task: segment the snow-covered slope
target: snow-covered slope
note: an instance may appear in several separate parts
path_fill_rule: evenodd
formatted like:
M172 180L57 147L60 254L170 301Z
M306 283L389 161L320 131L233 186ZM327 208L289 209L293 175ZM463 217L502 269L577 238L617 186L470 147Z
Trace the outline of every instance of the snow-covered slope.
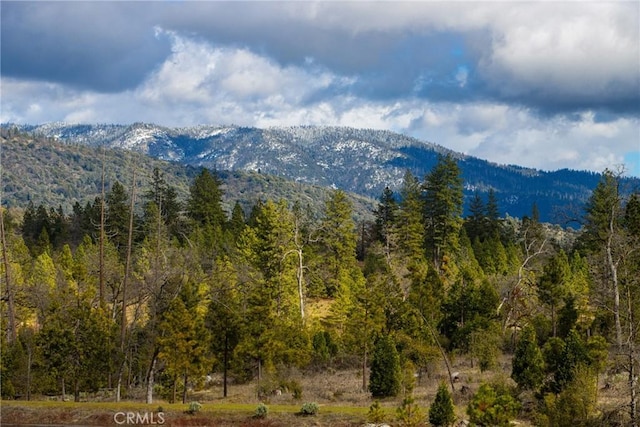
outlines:
M281 176L294 181L340 188L356 193L377 198L386 185L398 190L407 169L420 179L429 172L441 154L448 154L457 158L464 178L466 194L495 190L504 213L519 216L530 214L533 202L537 204L543 220L553 220L553 212L569 204L579 204L585 201L599 179L599 174L574 171L543 172L516 166L499 165L451 151L441 146L389 131L321 126L284 127L263 129L232 126L205 125L192 127L172 128L149 124L115 125L111 124L75 125L60 123L51 123L35 126L19 126L21 130L57 138L64 142L106 146L138 151L157 158L220 170L246 170Z

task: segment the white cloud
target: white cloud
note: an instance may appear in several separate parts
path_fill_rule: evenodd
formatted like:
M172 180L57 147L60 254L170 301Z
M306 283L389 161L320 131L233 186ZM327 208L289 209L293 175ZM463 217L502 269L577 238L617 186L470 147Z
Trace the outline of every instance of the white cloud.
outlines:
M482 75L497 88L509 94L531 91L541 91L546 94L560 94L588 96L601 94L608 95L638 87L638 73L640 69L640 52L638 3L628 3L580 2L576 3L527 3L508 8L496 16L492 27L494 39L491 53L483 59L481 66Z
M348 88L357 81L353 76L337 75L311 61L299 66L284 65L244 47L222 47L167 31L172 41L172 54L137 88L124 92L108 94L70 89L61 84L1 78L2 106L0 122L40 123L50 121L130 123L134 121L152 122L170 126L185 126L204 123L219 124L235 124L260 127L295 125L336 125L393 130L438 143L452 149L500 163L516 164L544 169L571 168L599 171L623 163L625 154L638 150L640 123L638 118L621 117L600 123L594 113L588 111L570 119L561 115L543 118L526 108L490 101L462 103L432 102L411 98L387 102L364 99L350 93Z

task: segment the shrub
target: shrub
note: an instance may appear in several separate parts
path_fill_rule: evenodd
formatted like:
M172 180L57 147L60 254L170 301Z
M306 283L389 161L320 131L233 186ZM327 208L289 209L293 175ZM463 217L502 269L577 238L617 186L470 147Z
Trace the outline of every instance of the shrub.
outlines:
M386 397L395 396L400 392L401 378L401 369L399 356L393 339L386 335L379 338L376 343L371 366L369 389L374 397Z
M316 416L319 411L319 407L317 403L313 402L307 402L302 405L300 412L301 415L306 416Z
M500 395L490 384L482 384L478 391L473 397L467 408L467 413L472 424L480 426L487 426L498 427L509 426L511 421L516 415L521 405L509 394L502 389Z
M199 402L195 401L193 402L191 402L188 407L187 413L192 415L197 413L201 410L202 406Z
M261 419L263 419L267 417L268 413L268 408L264 403L260 403L257 407L254 414L254 418Z
M375 400L370 406L367 415L367 421L374 424L380 424L384 422L386 415L383 409L380 405L379 401Z
M407 427L415 427L423 425L425 417L424 413L416 403L414 397L411 395L409 395L404 398L400 407L398 407L396 412L398 421L400 426Z
M450 426L455 420L455 416L454 407L451 395L449 392L445 383L441 383L438 389L433 403L429 409L429 422L435 426Z
M291 392L294 399L299 401L302 397L302 393L303 393L301 384L297 381L295 380L291 380L286 384L287 386L286 388Z
M517 343L513 360L511 377L518 385L522 390L537 390L540 386L544 378L544 359L541 351L538 345L535 330L530 326L526 326L523 330L520 338Z

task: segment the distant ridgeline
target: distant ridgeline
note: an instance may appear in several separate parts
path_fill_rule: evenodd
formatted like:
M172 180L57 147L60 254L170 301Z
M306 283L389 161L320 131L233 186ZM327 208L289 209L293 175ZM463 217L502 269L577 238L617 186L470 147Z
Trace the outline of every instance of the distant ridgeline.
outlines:
M501 214L517 217L530 216L534 203L538 209L541 221L569 225L566 221L580 211L600 179L600 173L562 169L558 171L548 172L516 166L500 165L452 151L438 145L388 131L321 126L284 127L263 129L232 126L199 126L183 128L171 128L149 124L116 125L110 124L88 125L72 125L61 123L38 125L3 125L5 134L9 128L75 145L103 146L135 151L162 160L166 160L194 167L206 167L220 171L244 171L282 177L294 183L343 189L370 199L378 199L386 185L397 191L407 169L421 180L436 163L439 155L450 155L457 159L464 181L466 210L472 195L477 192L485 201L488 190L493 189L497 198ZM622 180L623 192L640 188L640 178L627 178ZM5 191L5 198L11 193Z

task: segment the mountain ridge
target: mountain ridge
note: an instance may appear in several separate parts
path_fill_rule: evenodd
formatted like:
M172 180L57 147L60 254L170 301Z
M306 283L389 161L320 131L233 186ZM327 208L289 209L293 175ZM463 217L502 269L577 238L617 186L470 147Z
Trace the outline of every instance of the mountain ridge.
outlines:
M19 125L20 130L58 139L64 142L125 149L139 152L159 159L218 170L242 170L281 176L291 181L341 189L372 198L377 198L386 185L395 190L400 187L404 173L408 170L421 179L436 164L439 155L450 155L457 159L464 181L466 200L475 192L482 194L491 189L495 191L502 213L518 217L530 214L533 204L537 205L542 221L560 222L556 216L567 210L575 210L585 203L600 178L600 173L564 169L553 171L545 171L513 165L501 165L451 150L443 146L390 131L329 126L306 126L259 128L230 125L203 125L188 127L170 127L144 123L134 123L129 125L48 123L39 125ZM640 180L629 177L628 183L637 188Z

